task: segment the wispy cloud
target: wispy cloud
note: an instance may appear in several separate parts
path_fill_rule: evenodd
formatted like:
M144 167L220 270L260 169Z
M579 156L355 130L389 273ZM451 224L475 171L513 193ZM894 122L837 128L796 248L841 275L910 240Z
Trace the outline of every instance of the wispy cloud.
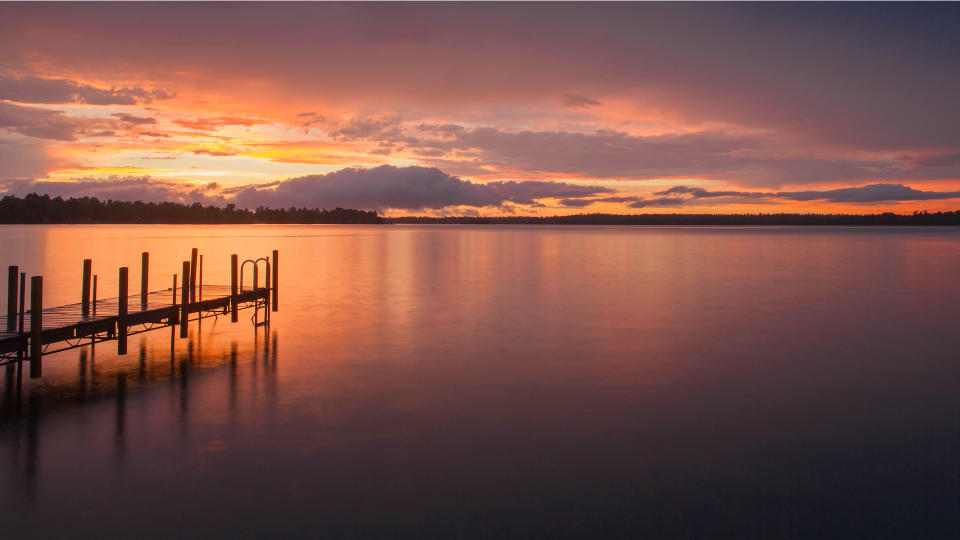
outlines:
M34 107L22 106L4 102L0 102L0 127L15 133L37 138L67 141L73 140L82 132L89 131L100 123L71 117L60 111Z
M66 104L77 103L95 105L133 105L139 102L149 102L155 99L168 99L174 97L175 93L162 89L149 89L137 86L102 88L65 79L33 77L16 77L0 75L0 98L23 103L48 104Z
M141 117L124 113L115 113L111 115L124 123L131 125L148 125L157 124L157 119L150 117Z
M82 138L115 136L120 132L132 135L145 135L157 137L168 137L165 133L153 131L139 131L140 128L157 124L156 118L140 116L123 113L113 113L102 117L92 116L73 116L59 110L35 106L21 105L0 101L0 129L29 137L62 141L72 141Z
M583 108L593 106L601 105L602 103L596 100L590 99L580 95L571 93L567 93L562 97L561 103L564 107L573 108Z
M182 127L199 131L212 131L225 126L243 126L248 127L266 123L267 121L257 118L235 117L203 117L191 119L180 119L174 120L174 123Z
M626 203L629 208L663 207L672 207L690 205L746 204L762 202L775 204L785 201L796 201L800 202L819 201L834 203L863 204L876 203L893 203L938 200L960 199L960 191L927 191L900 184L878 183L857 187L822 190L765 192L754 191L716 190L682 185L655 192L656 197L630 196L619 196L596 198L577 198L561 200L561 204L570 207L583 207L602 202L615 203Z
M31 193L47 194L51 196L74 197L94 197L103 200L140 201L149 202L175 202L187 204L198 203L222 205L226 203L225 198L218 193L219 186L215 183L203 184L194 184L156 179L149 176L126 176L112 175L104 178L84 177L69 181L0 182L0 186L6 194L22 196Z

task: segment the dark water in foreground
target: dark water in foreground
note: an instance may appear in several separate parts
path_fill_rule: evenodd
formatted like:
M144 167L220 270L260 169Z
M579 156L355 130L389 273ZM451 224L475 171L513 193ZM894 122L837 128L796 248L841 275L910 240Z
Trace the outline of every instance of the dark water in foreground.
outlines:
M208 320L172 345L166 329L130 339L130 354L119 358L112 343L45 357L43 380L25 384L19 405L5 386L0 435L0 525L6 538L95 537L566 537L953 537L960 527L960 229L682 228L431 226L49 226L0 226L0 262L46 275L45 300L51 304L77 302L82 258L92 256L102 291L116 291L116 267L131 266L131 283L139 283L139 252L149 250L156 289L165 286L194 245L205 255L205 282L228 283L229 252L256 257L280 249L280 308L268 333L255 333L249 321ZM117 393L119 374L125 374L126 391Z

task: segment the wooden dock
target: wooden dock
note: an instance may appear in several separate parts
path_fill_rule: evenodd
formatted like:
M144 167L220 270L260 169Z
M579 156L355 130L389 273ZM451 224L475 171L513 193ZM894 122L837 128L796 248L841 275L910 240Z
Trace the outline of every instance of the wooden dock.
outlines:
M238 311L253 309L252 320L255 326L269 325L271 311L278 310L278 251L274 250L272 256L240 261L237 255L231 255L231 285L203 284L203 257L194 247L189 261L184 261L177 288L178 276L174 273L171 288L149 291L149 253L143 252L142 259L140 293L129 295L128 267L119 268L119 293L114 297L97 299L97 276L92 275L92 260L84 260L81 287L81 302L74 304L44 308L42 298L43 276L31 276L29 288L30 304L26 310L27 277L15 265L8 268L8 308L5 315L0 315L0 365L6 365L9 375L15 369L18 382L22 377L23 363L28 362L31 379L42 376L42 359L44 355L106 341L116 341L119 355L127 354L127 336L167 327L171 329L172 340L178 327L181 339L187 337L188 322L200 319L230 315L232 322L238 322ZM249 266L252 271L249 285L244 284L244 271ZM259 283L260 268L265 269L263 285Z

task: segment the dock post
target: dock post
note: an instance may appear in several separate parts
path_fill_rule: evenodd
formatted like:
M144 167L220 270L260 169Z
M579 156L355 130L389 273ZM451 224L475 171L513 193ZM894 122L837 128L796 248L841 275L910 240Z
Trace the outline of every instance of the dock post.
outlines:
M231 307L231 322L238 322L238 300L237 296L238 290L238 255L232 253L231 258L231 299L230 303Z
M19 270L17 266L11 265L8 269L8 284L7 307L7 314L6 329L9 333L14 331L17 317L17 283Z
M149 262L149 252L142 252L141 271L141 310L146 311L148 303L148 284Z
M9 267L8 282L8 301L6 331L11 332L16 331L16 326L18 319L18 310L17 312L18 300L17 291L19 268L12 265ZM9 364L7 368L8 382L12 382L12 377L15 373L15 371L20 369L19 363L22 358L22 350L18 349L17 353L18 357L17 365ZM20 300L22 304L22 297Z
M278 250L273 250L272 255L272 265L271 269L272 285L271 283L272 291L272 311L278 311Z
M31 281L31 330L30 347L31 351L30 370L30 378L41 378L42 368L41 362L42 354L42 288L43 280L42 276L32 276Z
M271 268L268 260L266 264L266 273L264 281L266 292L264 299L264 324L269 326L270 313L271 307L271 298L272 292L270 287L271 283Z
M119 270L119 285L118 310L117 331L118 355L125 355L127 352L127 325L128 303L129 296L128 293L128 267L121 267Z
M259 305L260 301L258 291L258 263L254 261L253 268L253 290L255 295L254 298L254 327L258 326L258 319Z
M19 293L18 320L18 334L24 335L25 311L25 281L26 274L21 271L19 279ZM17 349L17 387L19 392L20 386L22 379L22 365L24 357L27 352L26 347L24 346Z
M90 313L90 300L92 264L92 259L84 259L83 262L82 285L82 317L85 318L89 317Z
M198 295L202 301L202 296L203 274L203 256L202 253L199 257L199 274Z
M22 334L24 332L25 312L25 282L26 273L21 271L19 282L19 296L18 333Z
M188 322L189 288L187 285L189 279L191 268L189 261L184 261L182 271L184 285L181 288L182 295L181 296L180 332L180 338L187 338Z
M198 248L193 248L191 253L190 268L189 279L190 289L190 293L189 297L191 303L196 301L196 281L197 275L198 253Z
M92 315L96 317L97 297L97 275L93 275L93 284L92 307Z

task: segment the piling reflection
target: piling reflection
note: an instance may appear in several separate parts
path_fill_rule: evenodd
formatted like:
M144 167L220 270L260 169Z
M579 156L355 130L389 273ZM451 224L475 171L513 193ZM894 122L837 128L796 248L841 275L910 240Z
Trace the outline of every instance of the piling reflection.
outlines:
M197 325L189 335L185 343L165 345L165 336L152 340L146 335L141 336L135 363L99 350L93 345L51 356L49 364L61 369L40 382L26 385L18 384L15 370L6 370L0 414L0 454L13 470L10 485L16 493L6 493L15 497L18 493L30 500L42 475L43 434L46 423L65 418L82 428L81 437L95 437L106 425L110 426L114 459L118 466L122 466L131 447L129 439L131 434L140 436L154 428L144 421L155 413L150 407L162 409L174 404L176 426L181 438L189 436L194 399L206 404L222 391L222 381L226 381L229 415L235 420L239 402L245 399L276 399L278 388L276 377L278 332L267 327L257 329L255 336L212 336ZM262 384L263 396L244 396L244 387L238 384L238 379L250 377L253 392ZM91 416L100 421L108 409L112 419L96 426L75 417ZM167 406L157 400L163 386L169 387ZM64 441L59 440L51 450L56 453L64 451ZM67 369L75 358L75 370Z
M25 465L25 488L27 493L32 495L35 491L35 482L38 466L39 429L40 419L40 415L37 406L37 397L31 394L28 398L30 405L28 408L27 419L25 429L26 440Z
M116 408L114 438L114 444L117 456L122 461L126 446L125 436L126 430L126 373L121 373L117 376L116 395Z
M14 364L10 364L5 367L4 398L4 407L9 407L15 396L15 373L16 367Z
M87 389L87 363L88 351L85 347L79 350L78 375L78 401L82 403L85 401Z

